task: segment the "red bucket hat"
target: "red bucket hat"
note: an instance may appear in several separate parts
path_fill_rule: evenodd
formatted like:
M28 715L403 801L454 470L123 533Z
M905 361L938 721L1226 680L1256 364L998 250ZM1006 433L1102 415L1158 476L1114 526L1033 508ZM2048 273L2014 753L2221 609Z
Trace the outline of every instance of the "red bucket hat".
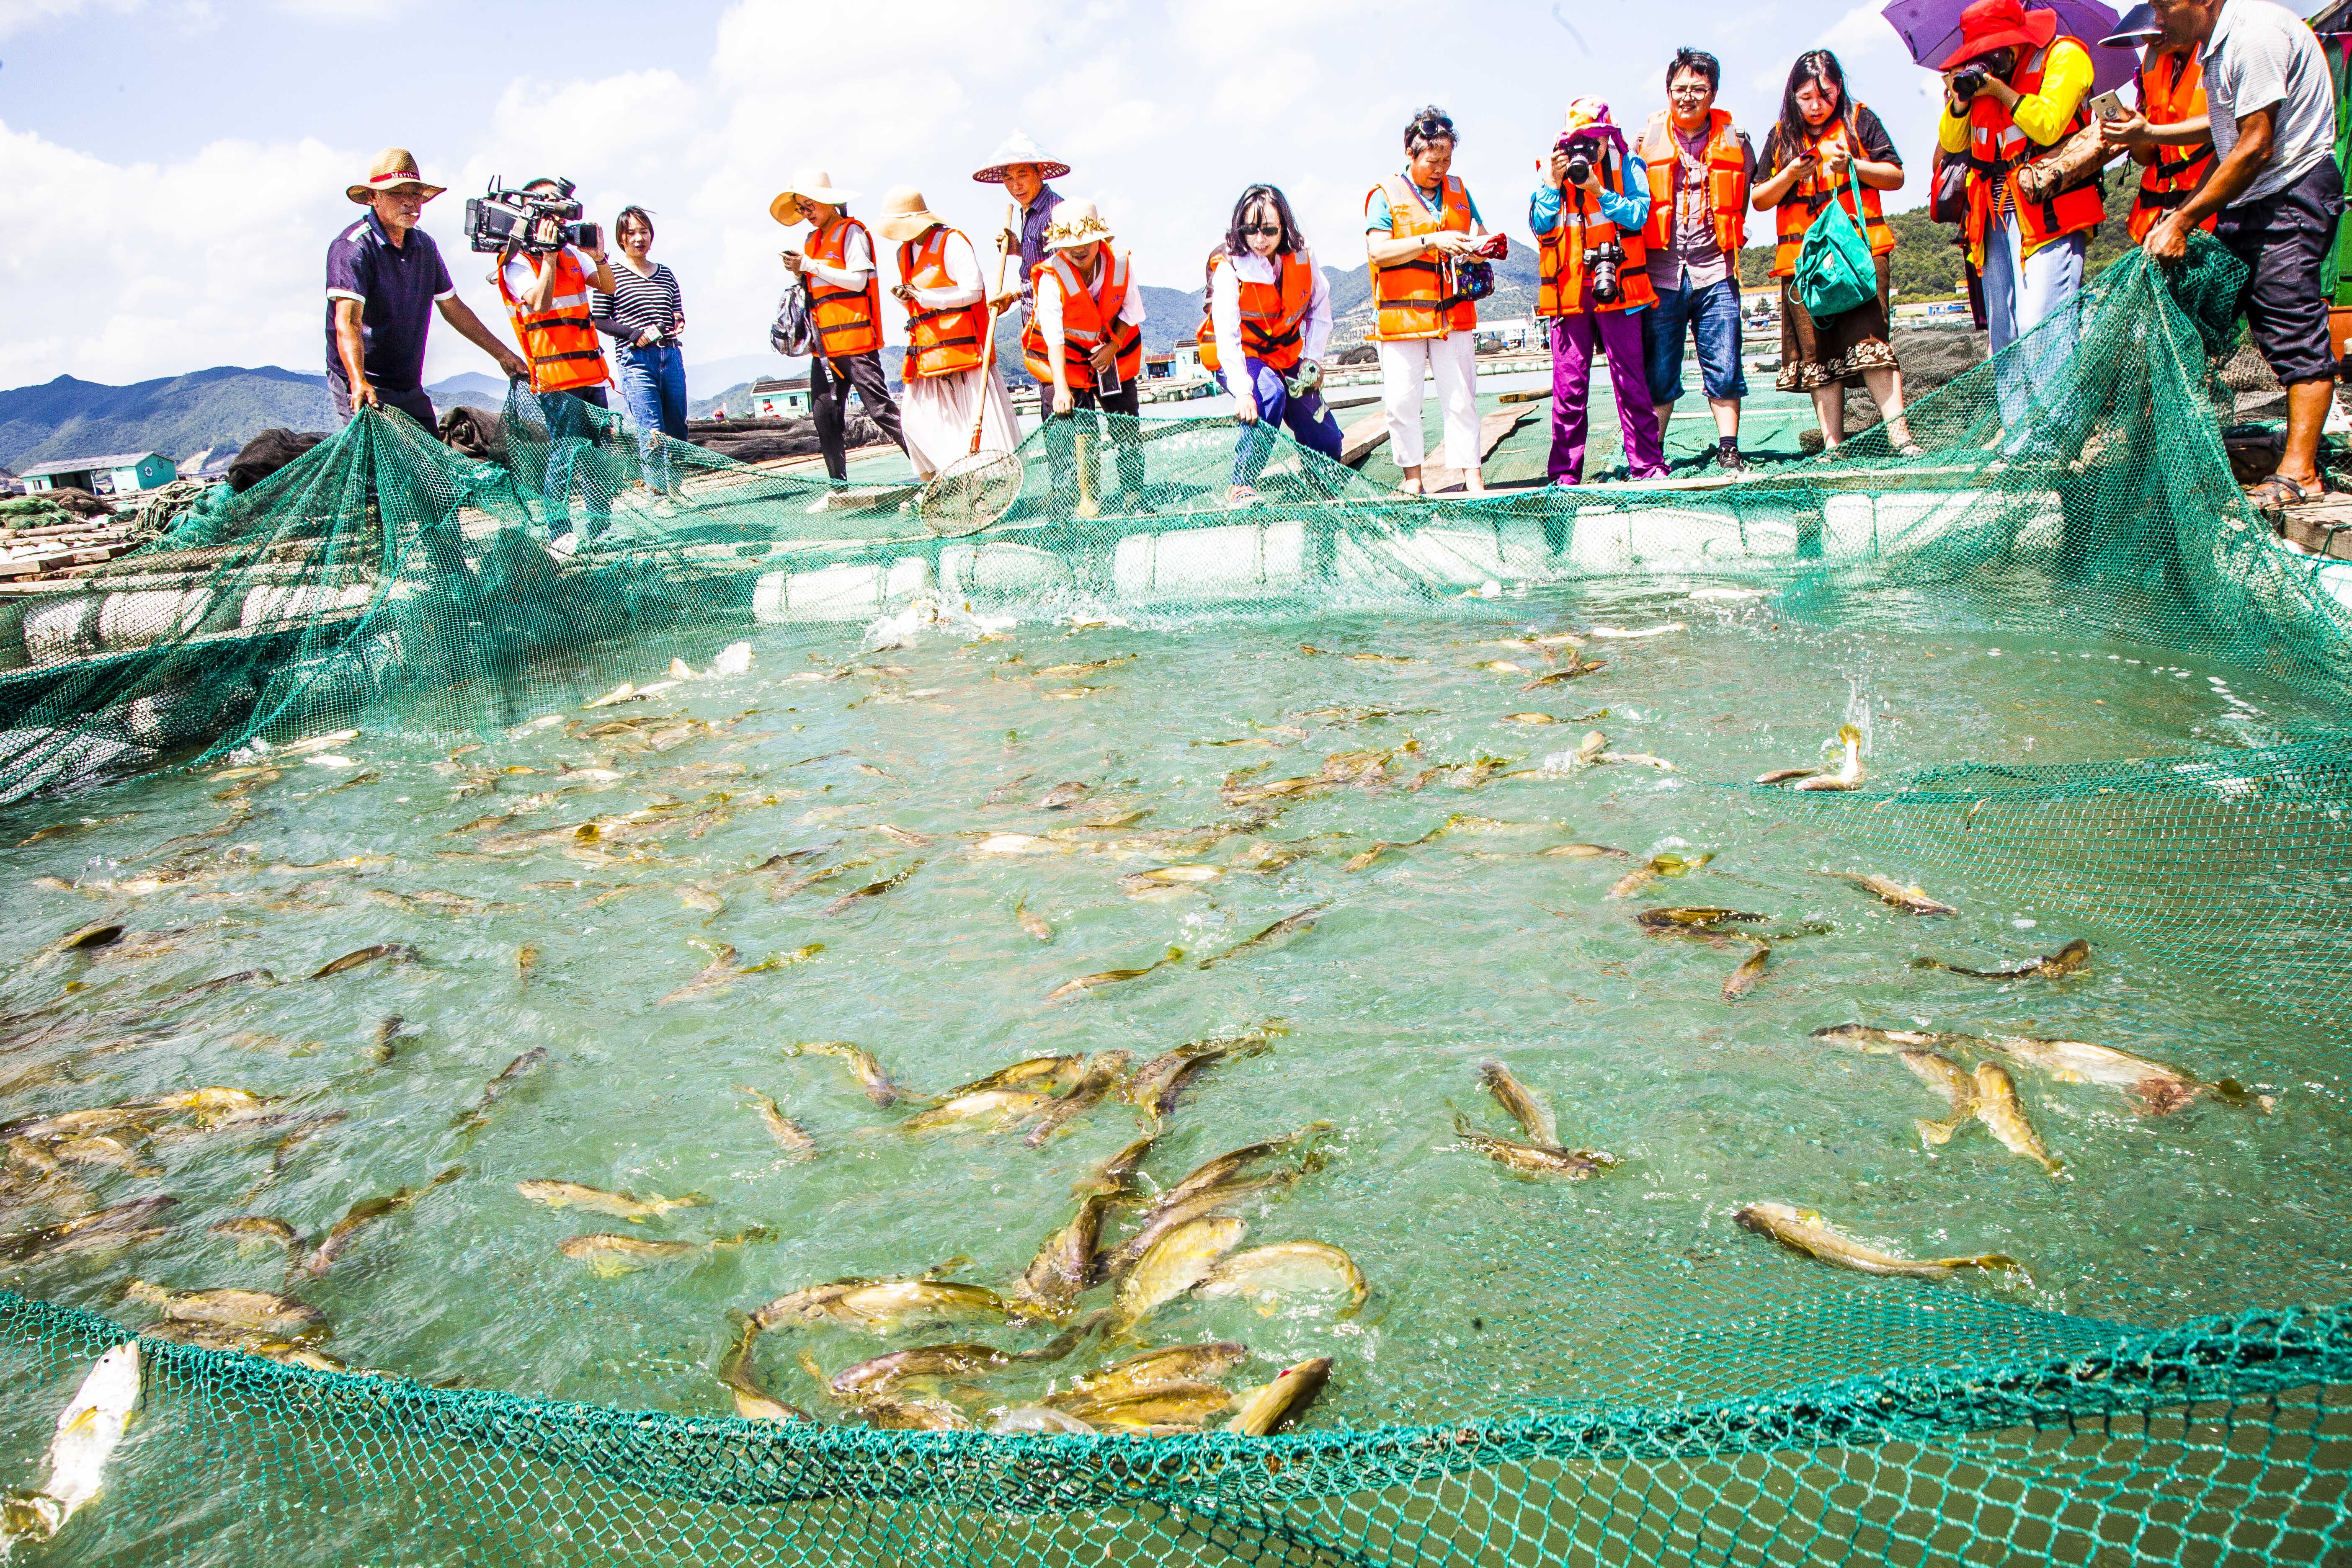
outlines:
M2037 49L2047 47L2058 34L2061 20L2055 11L2040 7L2028 11L2020 0L1973 0L1960 14L1962 42L1958 49L1937 68L1949 70L2005 47L2019 47Z

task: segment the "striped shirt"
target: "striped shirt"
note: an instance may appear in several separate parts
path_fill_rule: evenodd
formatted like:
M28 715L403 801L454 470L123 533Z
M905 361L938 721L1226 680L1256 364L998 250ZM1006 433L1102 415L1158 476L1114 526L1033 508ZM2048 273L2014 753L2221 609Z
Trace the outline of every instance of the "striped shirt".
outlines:
M675 277L667 267L656 263L650 276L641 276L625 262L618 262L611 268L615 287L612 293L591 291L591 310L596 326L624 347L634 346L647 330L665 337L674 331L682 317L682 298Z

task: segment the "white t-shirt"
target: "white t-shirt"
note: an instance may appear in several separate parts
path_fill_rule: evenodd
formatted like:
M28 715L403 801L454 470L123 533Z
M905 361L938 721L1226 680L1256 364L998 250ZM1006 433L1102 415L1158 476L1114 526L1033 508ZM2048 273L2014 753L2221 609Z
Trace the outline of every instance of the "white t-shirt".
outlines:
M2226 159L2239 141L2238 120L2266 108L2273 110L2273 155L2234 205L2278 195L2302 180L2333 154L2336 131L2335 89L2324 52L2311 27L2274 0L2226 0L2201 58L2216 160Z
M515 300L526 299L534 286L539 274L533 264L534 259L526 253L519 252L503 262L502 274L507 293ZM563 249L580 268L583 279L593 283L598 264L577 247L566 245Z
M1239 289L1242 281L1270 285L1280 281L1277 262L1249 253L1238 257L1231 256L1214 271L1210 298L1211 322L1220 344L1240 343L1242 321ZM1302 325L1302 360L1320 363L1327 353L1333 328L1328 277L1312 262L1311 254L1306 253L1311 281L1308 312ZM1237 374L1240 361L1234 360L1232 369Z

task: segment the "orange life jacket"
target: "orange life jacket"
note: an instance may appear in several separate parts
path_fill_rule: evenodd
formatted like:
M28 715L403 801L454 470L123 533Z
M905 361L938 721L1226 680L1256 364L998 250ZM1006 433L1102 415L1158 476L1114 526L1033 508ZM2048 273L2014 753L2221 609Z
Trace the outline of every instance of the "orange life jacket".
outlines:
M591 313L588 279L567 249L536 259L541 266L555 266L558 274L545 310L528 311L522 300L509 290L504 265L498 269L497 280L530 365L531 390L536 393L550 393L604 384L610 378Z
M2184 205L2202 181L2214 162L2213 148L2158 145L2155 149L2157 163L2144 169L2128 221L2129 237L2136 242L2144 239L2162 214ZM2151 125L2173 124L2204 114L2208 110L2200 63L2189 51L2152 51L2140 74L2140 106ZM2210 215L2201 226L2210 231L2217 226L2219 214Z
M1098 255L1098 293L1087 285L1066 253L1051 253L1034 268L1033 277L1037 289L1055 288L1061 305L1062 340L1059 349L1066 383L1074 391L1092 388L1097 380L1090 355L1107 336L1115 348L1117 371L1123 384L1138 379L1143 363L1141 329L1118 318L1131 282L1131 255L1104 247ZM1053 364L1035 313L1023 334L1027 369L1041 384L1053 384Z
M1237 280L1243 353L1278 372L1293 369L1303 358L1303 331L1312 298L1314 274L1311 259L1304 251L1276 255L1277 280L1268 284ZM1198 342L1201 363L1213 372L1222 368L1213 329L1214 271L1231 259L1222 249L1209 258L1210 278Z
M983 342L989 328L985 301L935 310L908 301L909 350L901 373L908 380L935 377L979 368L982 363ZM961 233L940 223L917 240L900 244L898 260L902 285L917 289L938 289L955 286L944 259L950 239L964 239Z
M863 289L841 289L810 275L808 281L812 320L818 334L818 352L829 360L877 352L882 346L878 265ZM852 229L866 235L865 226L845 214L811 237L804 252L808 258L845 270L848 237ZM867 235L868 255L873 255L871 237Z
M1967 218L1964 226L1971 261L1981 268L1986 237L1992 228L1995 213L2004 205L2017 212L2023 251L2029 254L2055 239L2095 229L2105 217L2102 188L2095 180L2040 203L2022 203L2015 186L2015 169L2042 150L2015 123L2008 110L1990 95L1980 93L1970 103ZM2011 84L2021 96L2038 95L2045 75L2049 47L2029 56ZM2052 146L2060 145L2091 122L2086 98ZM2050 47L2063 42L2084 47L2080 41L2060 35Z
M1538 237L1539 289L1536 315L1549 319L1582 313L1589 251L1615 240L1623 247L1618 298L1612 302L1594 304L1595 314L1622 311L1655 305L1658 300L1646 271L1647 247L1643 232L1623 230L1600 214L1598 200L1580 187L1570 186L1562 192L1563 204L1558 226L1549 235ZM1627 167L1612 149L1602 178L1614 181L1620 194L1625 194Z
M1817 159L1820 152L1831 144L1843 143L1850 158L1862 156L1848 117L1841 113L1817 133L1809 130L1803 146L1781 149L1781 168L1801 158L1810 171L1792 186L1777 208L1777 248L1770 277L1792 277L1805 235L1833 196L1863 227L1874 257L1892 253L1896 238L1883 215L1881 192L1865 184L1862 187L1860 210L1856 206L1850 175L1832 181L1822 176ZM1851 108L1856 116L1864 106L1856 100Z
M1726 257L1736 259L1744 244L1749 201L1748 157L1727 110L1711 110L1709 134L1706 149L1706 194L1717 242ZM1681 149L1668 110L1660 110L1649 121L1638 150L1646 165L1652 198L1651 215L1643 237L1650 248L1663 252L1671 247L1678 216L1676 204L1682 188Z
M1475 331L1477 319L1475 302L1455 297L1451 259L1434 252L1424 252L1409 260L1370 267L1376 310L1375 341L1403 341L1441 337L1452 331ZM1469 233L1475 225L1466 191L1458 177L1445 176L1438 212L1431 213L1422 194L1401 174L1367 195L1385 193L1389 204L1391 237L1413 237L1444 231Z

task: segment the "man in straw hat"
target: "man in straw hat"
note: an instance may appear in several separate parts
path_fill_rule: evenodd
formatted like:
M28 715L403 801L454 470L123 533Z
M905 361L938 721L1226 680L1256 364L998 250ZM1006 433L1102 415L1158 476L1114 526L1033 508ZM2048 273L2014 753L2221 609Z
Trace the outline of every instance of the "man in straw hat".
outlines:
M1000 256L1008 256L1017 249L1021 258L1017 284L990 302L1001 315L1018 300L1024 329L1034 310L1034 271L1045 255L1045 234L1063 199L1046 182L1071 174L1070 166L1045 155L1031 138L1018 129L992 153L990 162L972 175L976 183L1002 184L1014 207L1008 216L1017 220L999 235L997 247Z
M436 416L421 380L431 313L435 307L455 330L493 357L510 379L527 378L529 368L517 353L499 340L459 297L434 240L416 226L424 204L446 189L425 182L410 152L391 147L379 154L366 179L347 187L348 199L371 210L331 241L327 257L326 360L331 403L339 426L367 405L396 407L430 431Z
M854 387L868 416L894 442L905 448L898 405L888 393L879 352L883 344L878 283L872 238L863 225L846 214L845 205L856 193L834 188L825 172L803 169L771 204L772 217L788 227L806 221L812 227L803 251L782 251L783 264L806 286L817 342L810 363L812 409L827 472L835 482L845 480L846 403Z
M1029 371L1048 392L1045 434L1056 491L1066 495L1067 476L1075 476L1078 492L1076 515L1091 517L1097 511L1090 447L1099 411L1126 416L1112 426L1121 488L1129 510L1144 510L1144 457L1135 422L1140 411L1137 383L1141 374L1144 301L1129 253L1112 248L1116 237L1089 200L1062 202L1043 239L1047 257L1034 271L1035 310L1023 340ZM1082 425L1072 418L1077 410L1087 411Z
M908 308L908 348L902 370L905 448L919 476L927 480L972 449L975 430L982 449L1008 453L1018 442L1014 416L1002 376L987 349L994 317L986 300L978 256L969 238L930 211L919 190L902 184L885 194L875 227L884 239L898 243L898 283L890 292Z

